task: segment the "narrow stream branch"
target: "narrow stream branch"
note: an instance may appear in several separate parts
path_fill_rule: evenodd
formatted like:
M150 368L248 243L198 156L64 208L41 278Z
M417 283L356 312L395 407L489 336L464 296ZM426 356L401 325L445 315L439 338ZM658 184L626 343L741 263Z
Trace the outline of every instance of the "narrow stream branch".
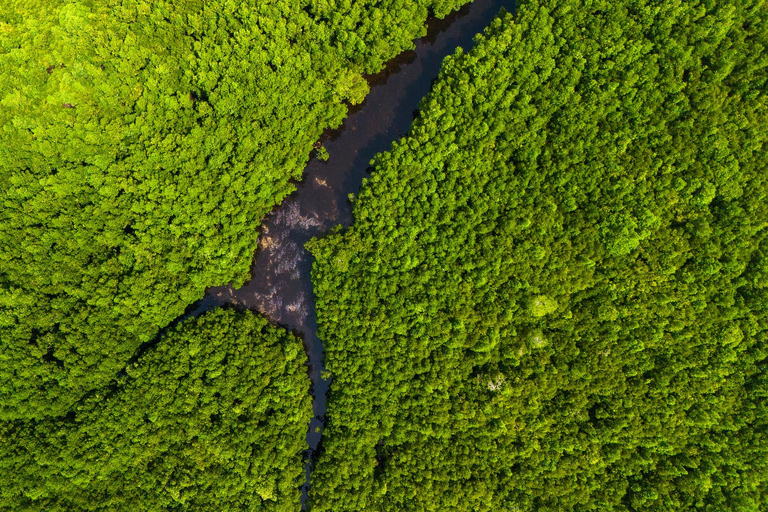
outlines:
M252 309L301 336L308 356L308 372L312 383L313 413L307 436L308 448L305 483L302 488L302 509L306 508L311 469L320 444L330 382L324 378L324 347L317 335L317 322L311 276L312 259L303 245L312 238L322 236L338 225L349 226L352 222L352 208L347 195L359 192L363 178L369 173L369 162L377 153L388 150L393 142L408 132L421 99L427 94L444 58L460 46L467 50L472 46L473 37L487 26L502 7L513 10L512 1L478 0L443 20L429 19L427 36L415 42L415 48L388 62L384 71L367 77L372 89L362 105L353 108L341 128L326 133L321 141L331 156L328 161L311 160L297 189L263 220L259 244L251 270L251 280L238 290L228 286L211 288L188 316L197 316L208 310L225 305Z

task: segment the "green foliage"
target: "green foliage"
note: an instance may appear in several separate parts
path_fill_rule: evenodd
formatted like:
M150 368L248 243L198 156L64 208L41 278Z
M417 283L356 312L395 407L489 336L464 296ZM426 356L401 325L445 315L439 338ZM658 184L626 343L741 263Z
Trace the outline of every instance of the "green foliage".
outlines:
M80 397L112 379L138 347L200 297L206 287L247 280L260 219L293 189L288 180L299 177L315 142L326 127L338 127L346 111L345 102L360 103L369 89L359 72L376 70L423 32L428 8L443 14L465 1L350 2L193 0L181 2L139 0L94 2L83 0L12 1L0 11L0 309L0 419L27 418L64 414Z
M323 34L331 34L329 41L331 48L355 64L355 68L370 73L378 72L389 58L414 47L413 39L426 33L424 22L430 12L441 18L469 1L465 0L423 0L419 1L397 0L390 2L382 2L378 0L310 0L307 7L310 14L327 27Z
M207 510L228 511L256 510L293 511L299 509L299 487L304 479L303 451L311 409L303 349L299 340L252 314L220 309L177 326L134 364L112 386L92 394L65 418L0 423L0 510L19 511Z
M557 301L545 295L538 295L530 299L529 306L530 314L534 317L541 317L556 311L558 307Z
M768 7L764 1L729 2L528 0L514 17L502 14L472 51L449 57L410 134L374 160L375 171L356 199L352 228L307 245L317 258L313 271L321 338L326 342L327 367L333 379L322 452L309 489L312 511L711 511L768 509L768 370L768 196L768 100Z

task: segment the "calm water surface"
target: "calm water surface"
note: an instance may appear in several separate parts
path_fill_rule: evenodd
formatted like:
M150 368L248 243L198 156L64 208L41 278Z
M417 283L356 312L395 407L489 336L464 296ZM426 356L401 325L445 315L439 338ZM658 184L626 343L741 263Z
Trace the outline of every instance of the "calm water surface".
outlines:
M328 161L311 160L297 189L263 220L257 249L251 269L251 280L238 290L228 286L210 288L191 313L194 317L213 308L228 305L253 309L301 336L308 356L308 371L312 384L314 415L307 434L308 447L307 480L303 488L302 504L306 499L312 460L320 442L330 382L322 378L324 354L323 344L316 334L315 300L310 277L312 258L303 245L312 238L322 236L338 225L349 226L352 221L352 209L347 196L359 191L363 179L369 173L369 162L378 153L390 149L392 143L408 132L420 100L427 94L445 56L452 54L459 45L467 51L472 45L473 37L490 23L502 6L511 11L514 5L511 1L477 0L445 19L428 21L428 35L415 42L415 50L405 52L387 64L384 72L366 77L372 89L363 104L353 107L343 126L325 134L322 141L330 156Z

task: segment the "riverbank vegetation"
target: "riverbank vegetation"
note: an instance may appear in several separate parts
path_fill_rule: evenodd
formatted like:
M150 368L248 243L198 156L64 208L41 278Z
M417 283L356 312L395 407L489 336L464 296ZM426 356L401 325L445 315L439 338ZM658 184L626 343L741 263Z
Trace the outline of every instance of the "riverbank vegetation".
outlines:
M312 511L632 511L647 510L756 511L768 508L768 366L768 150L768 51L768 7L764 1L623 2L527 0L514 16L501 14L471 52L448 58L409 135L375 159L373 173L355 200L353 227L311 243L318 318L333 381L321 454L312 475L310 503Z
M172 2L143 0L91 2L77 0L11 1L0 13L0 293L0 419L35 418L66 415L80 398L112 380L138 348L200 297L207 286L244 282L248 277L260 219L294 188L289 180L299 177L313 145L325 128L340 125L348 104L361 102L368 87L361 74L380 70L384 61L413 46L412 39L425 33L424 21L430 11L442 16L466 0L421 0L390 3L325 1L229 2L223 0Z
M210 510L239 512L245 510L294 511L299 510L299 487L304 481L303 453L311 406L302 342L281 328L271 326L255 314L219 309L195 319L189 319L169 331L156 346L146 350L112 385L87 396L66 418L7 422L0 425L0 511L72 511L159 510L192 511Z

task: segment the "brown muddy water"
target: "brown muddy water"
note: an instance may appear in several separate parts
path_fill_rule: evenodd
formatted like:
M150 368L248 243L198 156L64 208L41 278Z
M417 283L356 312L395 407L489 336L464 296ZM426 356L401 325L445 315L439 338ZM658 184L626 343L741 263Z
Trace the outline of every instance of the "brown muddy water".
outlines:
M363 104L350 108L349 116L340 128L326 133L320 141L331 156L326 163L313 158L305 169L303 182L297 184L297 190L288 197L263 220L257 249L251 269L251 280L239 289L227 286L209 288L203 298L184 316L197 316L216 307L229 306L254 310L301 336L308 356L308 372L312 383L313 413L307 436L307 479L302 488L302 505L305 506L312 464L320 443L330 382L322 377L324 366L324 347L316 332L315 300L311 279L312 258L303 245L314 237L321 237L337 225L348 226L352 223L352 208L347 195L359 192L362 181L370 172L369 162L378 153L390 149L392 143L408 132L421 99L427 94L444 58L460 46L467 50L472 46L474 37L490 23L502 7L513 11L514 1L477 0L442 20L429 19L427 36L415 41L415 49L404 53L386 64L384 72L366 77L372 89Z

